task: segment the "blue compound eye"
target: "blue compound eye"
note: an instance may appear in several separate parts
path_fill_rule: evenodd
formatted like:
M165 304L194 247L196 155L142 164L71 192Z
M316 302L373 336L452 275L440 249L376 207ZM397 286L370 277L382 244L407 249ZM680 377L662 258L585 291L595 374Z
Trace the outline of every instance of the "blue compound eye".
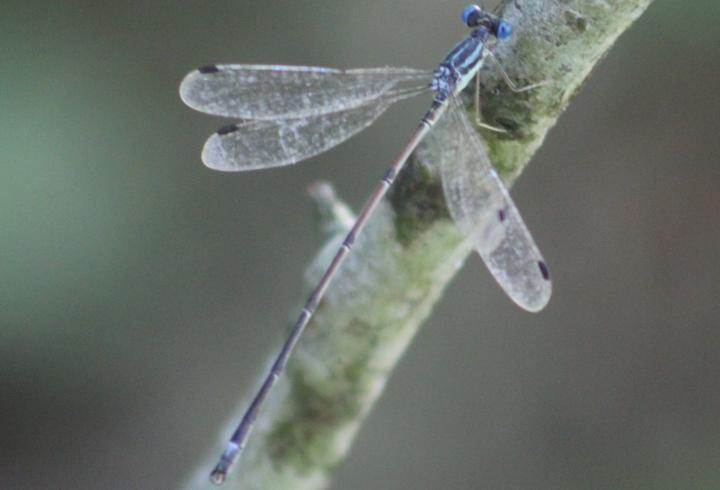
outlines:
M461 17L462 22L470 27L474 26L477 18L481 12L480 6L474 4L470 4L463 10L460 17Z
M511 37L512 33L512 26L509 22L504 20L500 20L497 25L496 36L499 40L503 40Z

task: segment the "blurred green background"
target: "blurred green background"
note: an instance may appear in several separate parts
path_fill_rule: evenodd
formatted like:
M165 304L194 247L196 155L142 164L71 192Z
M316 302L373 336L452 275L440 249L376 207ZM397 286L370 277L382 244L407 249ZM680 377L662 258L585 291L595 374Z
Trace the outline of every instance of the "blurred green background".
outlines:
M226 434L220 432L276 347L300 297L302 271L321 243L305 188L316 179L329 179L353 206L359 205L409 134L428 100L404 103L363 134L304 165L233 176L204 169L199 157L203 141L225 121L197 114L182 105L176 91L183 75L200 64L218 62L311 64L343 67L397 65L431 68L464 33L456 14L465 4L443 0L345 1L27 1L3 0L0 10L0 483L2 489L164 489L178 487ZM405 356L334 481L334 488L491 489L720 489L720 189L720 91L720 6L716 0L657 0L599 65L512 192L554 273L554 298L538 316L522 312L504 296L476 257L469 260Z

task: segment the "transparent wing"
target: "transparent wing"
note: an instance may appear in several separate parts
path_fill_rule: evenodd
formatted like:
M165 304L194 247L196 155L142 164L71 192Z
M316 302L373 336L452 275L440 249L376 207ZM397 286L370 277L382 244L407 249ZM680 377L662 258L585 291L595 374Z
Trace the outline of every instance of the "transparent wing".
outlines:
M454 97L446 114L438 122L429 137L437 138L438 154L445 196L450 213L457 225L468 237L501 287L521 307L530 311L539 311L548 303L552 289L548 269L543 258L504 185L493 168L485 147L470 124L461 102Z
M330 113L309 117L263 121L250 121L243 124L226 126L211 136L203 147L202 158L205 165L213 169L225 171L241 171L268 168L292 164L323 152L339 144L373 123L397 98L380 98L373 104L359 106Z
M208 114L245 119L267 120L306 117L334 112L372 102L403 82L412 82L413 86L430 83L431 75L429 71L389 67L385 68L342 70L316 67L268 65L210 65L191 72L183 80L180 87L181 98L190 107Z

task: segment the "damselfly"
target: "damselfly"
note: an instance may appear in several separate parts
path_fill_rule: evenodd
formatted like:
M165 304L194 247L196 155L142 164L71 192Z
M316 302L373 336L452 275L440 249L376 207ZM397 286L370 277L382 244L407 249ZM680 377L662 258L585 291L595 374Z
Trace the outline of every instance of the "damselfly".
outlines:
M383 177L359 214L353 226L308 300L268 374L211 475L213 483L222 484L247 441L261 406L281 374L292 351L334 276L373 212L403 167L410 154L435 125L445 125L441 133L451 137L439 142L438 162L446 200L451 217L480 255L499 284L518 305L529 311L538 311L546 305L551 294L551 284L547 267L505 187L492 167L485 147L474 129L458 96L463 89L477 74L486 58L495 59L487 46L488 42L510 38L512 27L506 20L484 12L477 5L469 5L460 17L471 30L470 35L456 46L432 73L408 68L388 68L344 70L312 67L267 65L208 65L189 73L181 83L180 94L186 105L203 112L240 119L240 123L223 127L207 140L201 158L209 168L226 171L241 171L293 164L332 148L371 124L394 102L431 91L434 100L408 143ZM500 71L512 90L523 91L514 86L505 73Z

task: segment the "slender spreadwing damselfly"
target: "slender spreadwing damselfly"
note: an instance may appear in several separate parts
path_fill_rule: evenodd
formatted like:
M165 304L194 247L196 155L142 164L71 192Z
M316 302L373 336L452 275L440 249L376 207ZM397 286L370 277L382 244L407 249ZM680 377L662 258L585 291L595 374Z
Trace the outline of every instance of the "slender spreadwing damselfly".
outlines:
M471 29L470 35L458 44L432 72L407 68L387 68L343 70L315 67L268 65L207 65L188 74L182 82L179 93L188 106L206 113L239 119L243 122L223 127L209 138L202 151L202 159L209 168L225 171L242 171L294 164L334 147L370 125L396 101L431 92L433 101L407 144L387 171L361 211L351 229L307 301L274 363L211 474L213 483L222 483L247 442L262 404L279 378L298 340L339 268L375 209L415 148L436 126L445 125L441 134L452 136L452 140L440 141L437 159L448 209L454 221L479 254L498 283L513 301L528 311L540 311L547 303L551 294L551 283L545 262L505 187L492 167L487 151L468 118L459 94L477 74L486 59L496 60L487 45L510 37L513 28L506 20L482 11L477 5L470 5L462 11L461 19ZM513 91L524 91L537 85L517 89L500 66L501 74Z

